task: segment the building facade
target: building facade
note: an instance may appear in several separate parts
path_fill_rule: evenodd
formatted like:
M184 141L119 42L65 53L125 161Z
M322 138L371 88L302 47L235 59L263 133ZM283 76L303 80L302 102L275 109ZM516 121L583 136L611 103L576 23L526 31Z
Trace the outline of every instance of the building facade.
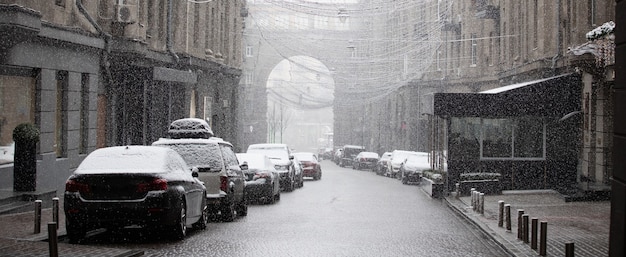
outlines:
M131 144L148 145L160 137L165 137L168 124L177 118L192 117L203 118L210 122L216 135L232 142L238 136L235 127L237 108L237 95L242 63L241 44L246 1L222 1L202 2L165 0L73 1L66 0L46 1L15 0L11 1L0 1L0 21L4 36L0 48L1 106L3 114L0 145L10 153L12 145L11 131L19 123L27 122L36 124L42 135L37 151L38 161L37 177L39 188L56 189L63 185L66 178L88 153L99 147ZM0 169L1 181L6 182L1 188L9 187L12 180L12 158L5 153Z
M580 120L577 132L581 134L573 147L577 157L573 170L567 171L573 174L574 186L584 191L606 193L612 177L611 139L612 105L610 96L613 85L611 74L612 64L598 65L593 53L575 54L573 49L589 43L586 34L604 23L615 19L615 3L611 1L550 1L534 0L512 1L499 0L449 1L434 1L423 10L416 10L390 5L397 14L379 18L375 23L374 30L397 27L398 20L405 16L423 17L422 23L415 21L418 28L427 22L439 22L439 31L423 30L405 31L390 29L378 33L388 38L426 38L440 42L436 49L427 53L423 58L430 60L430 64L420 76L408 81L393 93L369 106L379 114L380 119L373 119L367 127L377 128L366 134L366 148L381 152L396 149L420 151L447 151L449 120L434 114L434 95L441 93L476 93L490 89L572 73L579 74L580 92L580 108L567 112L569 121ZM407 69L399 64L393 69ZM336 134L335 141L341 141L340 134ZM409 66L408 70L425 68ZM376 5L384 5L383 1L378 1Z

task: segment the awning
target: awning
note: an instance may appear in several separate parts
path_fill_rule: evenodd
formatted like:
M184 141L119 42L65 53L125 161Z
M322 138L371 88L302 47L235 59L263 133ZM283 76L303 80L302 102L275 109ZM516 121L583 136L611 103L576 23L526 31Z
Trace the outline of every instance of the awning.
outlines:
M582 83L579 74L566 74L552 77L505 86L476 93L434 93L434 115L453 117L502 117L525 116L562 116L573 111L581 109L581 97Z

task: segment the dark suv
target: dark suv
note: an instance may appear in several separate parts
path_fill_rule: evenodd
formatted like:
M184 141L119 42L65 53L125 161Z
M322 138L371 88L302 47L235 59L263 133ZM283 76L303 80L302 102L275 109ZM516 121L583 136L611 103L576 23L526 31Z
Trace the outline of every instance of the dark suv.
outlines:
M226 221L233 221L237 215L242 216L247 216L247 203L244 196L245 176L230 143L216 137L204 138L189 138L178 137L174 138L162 138L152 144L155 146L167 147L173 149L181 155L189 167L197 168L199 176L198 179L204 183L207 191L206 195L208 210L214 214L219 214L222 219ZM186 135L197 135L186 131Z
M344 145L342 149L342 157L339 161L339 165L340 167L351 166L353 165L354 158L361 152L365 151L365 149L363 146L351 145Z

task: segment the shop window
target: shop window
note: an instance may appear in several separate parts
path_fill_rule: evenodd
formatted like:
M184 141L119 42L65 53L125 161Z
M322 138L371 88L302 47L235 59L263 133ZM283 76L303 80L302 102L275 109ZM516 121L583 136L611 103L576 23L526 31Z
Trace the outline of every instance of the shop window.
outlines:
M22 123L34 123L34 98L35 79L31 77L5 76L0 76L0 165L14 162L14 144L12 136L13 131L16 126Z
M498 119L482 119L481 157L482 158L534 159L541 159L545 158L545 126L542 118L536 117L516 117L518 118Z
M469 117L451 118L449 145L455 148L456 152L465 157L485 159L508 159L541 160L545 159L545 153L546 137L544 120L540 117L493 118L489 119L485 118Z

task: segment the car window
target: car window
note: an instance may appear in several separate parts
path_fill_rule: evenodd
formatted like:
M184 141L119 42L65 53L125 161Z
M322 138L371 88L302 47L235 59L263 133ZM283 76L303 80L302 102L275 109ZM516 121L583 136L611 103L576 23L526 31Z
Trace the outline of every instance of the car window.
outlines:
M180 154L189 167L208 168L212 171L221 171L224 166L221 156L219 148L216 144L191 144L188 143L184 144L170 144L164 145L174 150Z
M239 166L239 164L235 154L231 147L226 145L220 144L220 148L222 152L224 159L225 164L228 166Z

